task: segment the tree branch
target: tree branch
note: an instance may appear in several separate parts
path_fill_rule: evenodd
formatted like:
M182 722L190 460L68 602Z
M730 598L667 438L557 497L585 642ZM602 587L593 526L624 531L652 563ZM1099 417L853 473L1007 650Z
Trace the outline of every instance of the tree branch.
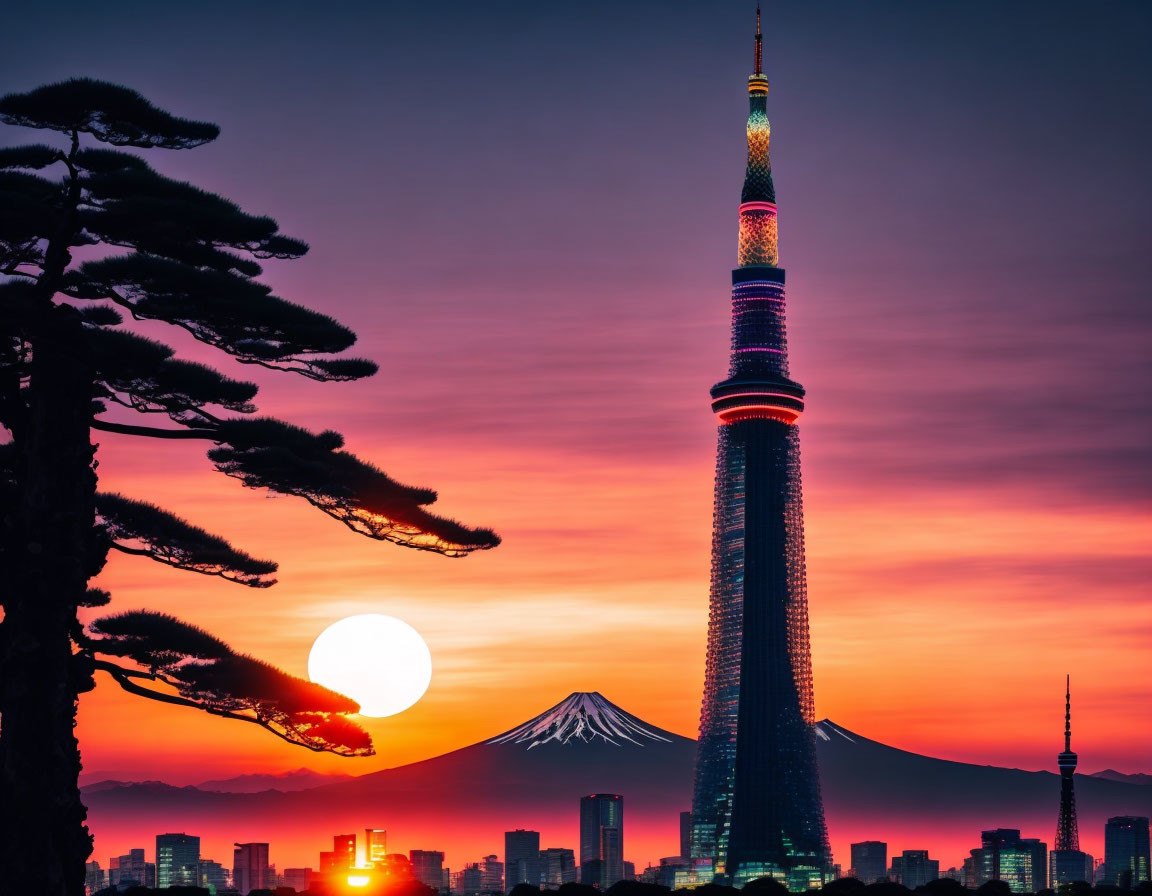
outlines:
M199 406L186 404L170 407L150 407L148 399L140 399L134 393L121 389L128 398L123 398L116 389L111 386L105 385L100 397L115 403L121 406L143 414L158 413L165 413L172 419L180 422L175 415L180 414L198 414L202 419L196 422L217 425L221 422L220 418L213 415ZM160 404L157 400L150 404Z
M107 672L120 687L130 693L169 704L197 709L224 718L245 721L259 726L291 744L304 747L315 752L326 752L351 758L350 754L341 753L292 738L270 726L261 719L203 705L176 695L167 694L144 687L133 682L132 678L156 679L158 676L133 671L103 660L94 660L95 670Z
M162 564L184 571L188 571L212 577L219 577L227 581L251 587L265 587L274 584L275 580L259 581L252 583L231 577L228 573L233 571L227 568L221 568L214 571L200 567L191 563L183 563L167 558L157 551L129 547L119 542L111 541L110 548L129 555L146 557Z
M91 422L91 427L96 430L113 433L163 439L201 439L213 441L217 441L221 438L216 430L195 428L191 429L175 430L157 428L115 423L94 418Z
M293 355L274 360L262 359L241 354L229 347L226 342L207 339L201 331L181 321L162 317L155 318L139 315L133 302L111 287L106 287L102 298L122 307L129 311L135 321L159 320L185 330L198 341L222 351L239 363L258 366L275 371L296 373L313 380L324 381L325 377L318 375L306 360L296 357L301 354L321 353L317 350L299 350Z
M110 547L123 553L137 556L152 557L152 553L150 551L142 549L131 548L117 542L112 542Z

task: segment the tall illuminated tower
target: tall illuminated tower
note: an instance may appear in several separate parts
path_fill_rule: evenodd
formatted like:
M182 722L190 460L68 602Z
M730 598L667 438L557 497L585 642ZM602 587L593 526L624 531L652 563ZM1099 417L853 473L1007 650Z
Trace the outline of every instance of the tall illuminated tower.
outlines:
M738 266L733 272L731 361L728 378L711 389L712 407L719 419L708 645L693 802L692 856L715 859L717 875L737 886L756 877L775 876L800 889L823 879L831 863L816 764L797 421L804 408L804 389L789 377L785 328L785 271L778 266L777 213L769 156L768 81L762 70L762 41L758 9L754 73L749 77L748 162L739 211Z
M1057 757L1061 778L1061 797L1054 848L1050 854L1050 886L1080 881L1091 882L1093 865L1092 857L1080 851L1074 789L1074 776L1078 761L1077 755L1071 749L1070 705L1070 675L1066 679L1066 701L1064 749Z

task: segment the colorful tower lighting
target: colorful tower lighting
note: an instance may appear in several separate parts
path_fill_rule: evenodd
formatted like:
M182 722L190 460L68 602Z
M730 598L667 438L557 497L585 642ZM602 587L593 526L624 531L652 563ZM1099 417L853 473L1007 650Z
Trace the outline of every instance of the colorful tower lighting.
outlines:
M739 209L738 264L732 275L733 318L729 377L711 389L712 406L719 423L715 493L708 649L692 813L692 857L713 860L719 877L736 886L765 875L780 879L796 890L822 883L832 868L816 764L797 421L804 410L804 389L789 377L785 323L785 274L778 265L777 210L769 156L770 126L767 116L768 81L762 70L762 41L757 10L755 70L749 78L748 160Z

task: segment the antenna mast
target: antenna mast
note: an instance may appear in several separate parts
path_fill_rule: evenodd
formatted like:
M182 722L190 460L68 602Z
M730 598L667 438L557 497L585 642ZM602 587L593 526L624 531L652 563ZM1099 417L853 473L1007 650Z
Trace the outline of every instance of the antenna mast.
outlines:
M1066 709L1065 742L1065 752L1071 752L1070 741L1071 734L1070 725L1070 675L1066 675Z
M762 44L761 21L761 12L759 4L756 10L755 60L754 74L762 74Z

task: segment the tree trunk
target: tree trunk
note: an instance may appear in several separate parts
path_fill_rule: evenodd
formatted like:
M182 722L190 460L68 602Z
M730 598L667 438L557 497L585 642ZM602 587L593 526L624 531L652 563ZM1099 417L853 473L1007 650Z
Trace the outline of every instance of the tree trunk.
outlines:
M72 638L78 605L85 594L93 527L95 479L89 431L91 411L91 376L83 357L77 314L68 307L47 308L34 336L27 425L18 441L18 500L5 511L5 615L0 631L0 895L79 896L84 892L84 863L92 849L78 787L80 760L74 729L78 691L87 689L88 674L73 658Z

